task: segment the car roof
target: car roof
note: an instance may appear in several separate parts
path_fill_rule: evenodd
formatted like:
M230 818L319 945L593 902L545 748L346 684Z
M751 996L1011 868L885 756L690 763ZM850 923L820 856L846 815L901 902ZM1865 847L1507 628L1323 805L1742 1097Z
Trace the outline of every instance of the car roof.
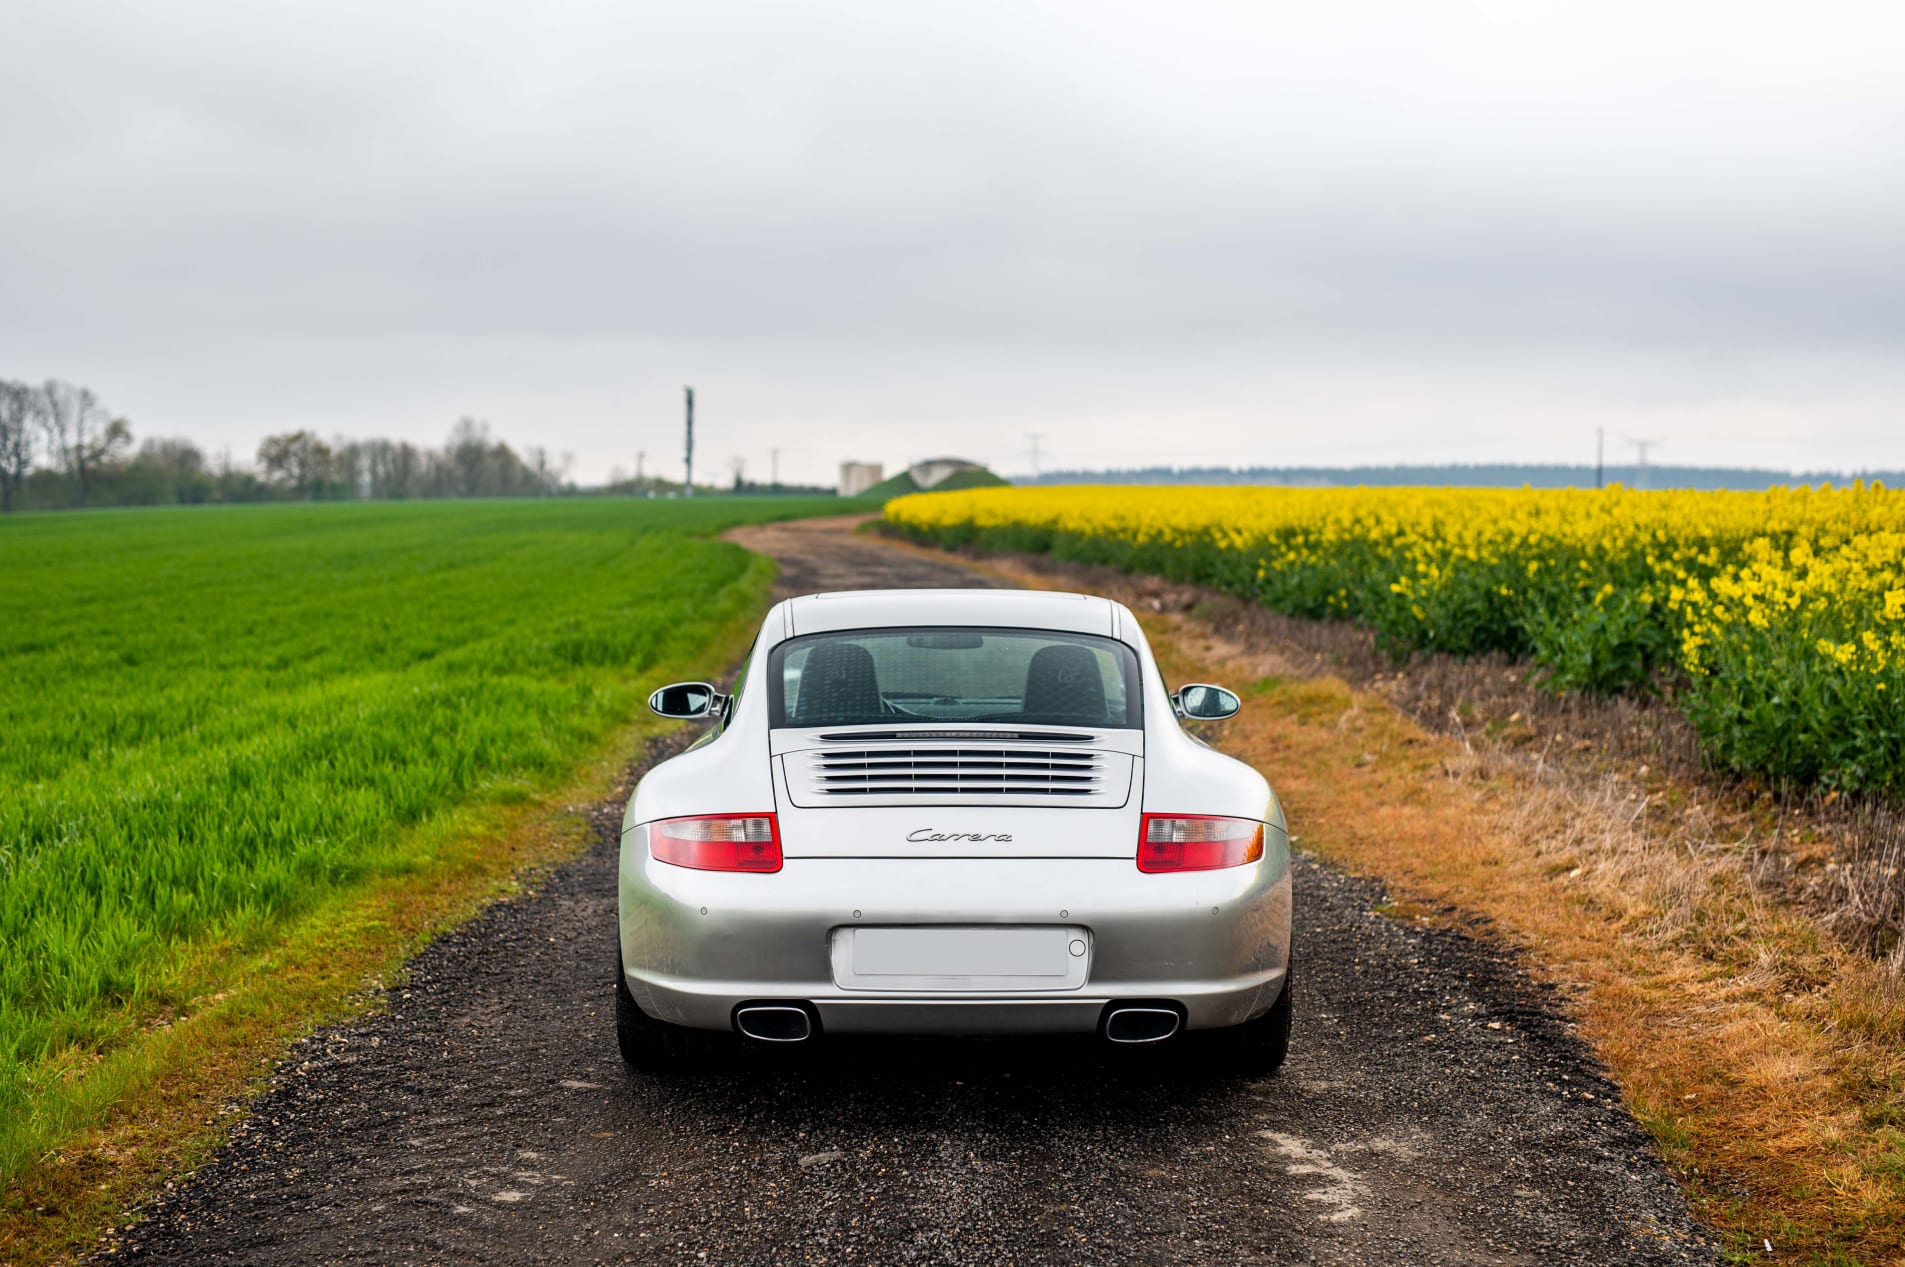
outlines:
M1071 593L1014 589L886 589L824 593L792 598L786 605L789 636L840 630L912 626L973 626L1015 627L1118 636L1118 605L1107 599Z

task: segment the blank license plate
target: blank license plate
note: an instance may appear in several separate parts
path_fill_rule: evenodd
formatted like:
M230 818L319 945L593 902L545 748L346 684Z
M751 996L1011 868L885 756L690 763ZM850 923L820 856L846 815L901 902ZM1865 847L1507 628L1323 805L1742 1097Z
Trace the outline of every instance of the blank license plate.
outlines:
M863 928L840 930L834 946L835 980L845 988L885 990L1040 990L1078 988L1086 977L1088 941L1084 930L1064 927L1004 928L965 927Z
M1067 970L1066 932L1061 929L860 929L855 932L853 962L856 975L933 976L1042 976L1063 979Z

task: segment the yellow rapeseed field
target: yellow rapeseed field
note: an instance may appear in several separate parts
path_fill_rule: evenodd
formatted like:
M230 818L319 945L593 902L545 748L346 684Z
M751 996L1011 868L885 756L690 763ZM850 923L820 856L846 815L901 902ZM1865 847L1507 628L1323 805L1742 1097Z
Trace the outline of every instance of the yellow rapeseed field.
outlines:
M1857 790L1905 791L1905 498L1905 493L1855 483L1852 487L1735 492L1602 490L1330 489L1069 486L918 494L888 504L887 520L921 540L1041 552L1209 585L1300 616L1347 618L1369 624L1390 647L1472 654L1495 651L1534 658L1557 690L1677 690L1716 762L1733 769Z

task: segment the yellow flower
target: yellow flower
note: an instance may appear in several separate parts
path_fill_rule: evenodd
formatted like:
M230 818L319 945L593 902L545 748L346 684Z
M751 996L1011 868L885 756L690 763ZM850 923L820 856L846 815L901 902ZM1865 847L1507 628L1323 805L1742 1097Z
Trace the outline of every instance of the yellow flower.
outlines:
M1873 678L1905 654L1905 494L1857 482L1849 488L1778 488L1755 493L1594 490L1189 488L1180 486L999 488L910 496L888 504L887 519L915 534L969 539L993 533L1040 532L1057 550L1103 560L1142 547L1147 565L1166 554L1184 559L1185 576L1240 589L1300 615L1348 615L1428 646L1459 633L1476 649L1526 646L1517 613L1603 605L1620 592L1632 593L1646 620L1661 622L1685 669L1699 675L1722 663L1761 664L1780 646L1836 671Z

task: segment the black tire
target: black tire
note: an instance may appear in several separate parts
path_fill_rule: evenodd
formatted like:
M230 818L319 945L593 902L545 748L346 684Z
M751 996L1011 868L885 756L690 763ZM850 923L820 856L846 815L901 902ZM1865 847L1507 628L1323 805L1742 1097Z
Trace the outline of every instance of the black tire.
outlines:
M1282 990L1276 1003L1265 1013L1225 1032L1232 1066L1240 1073L1256 1076L1274 1075L1284 1064L1288 1054L1293 1020L1293 974L1287 970Z
M692 1053L691 1030L652 1018L640 1010L628 988L622 960L618 946L615 992L616 1035L622 1060L632 1068L648 1072L665 1072L682 1068Z

